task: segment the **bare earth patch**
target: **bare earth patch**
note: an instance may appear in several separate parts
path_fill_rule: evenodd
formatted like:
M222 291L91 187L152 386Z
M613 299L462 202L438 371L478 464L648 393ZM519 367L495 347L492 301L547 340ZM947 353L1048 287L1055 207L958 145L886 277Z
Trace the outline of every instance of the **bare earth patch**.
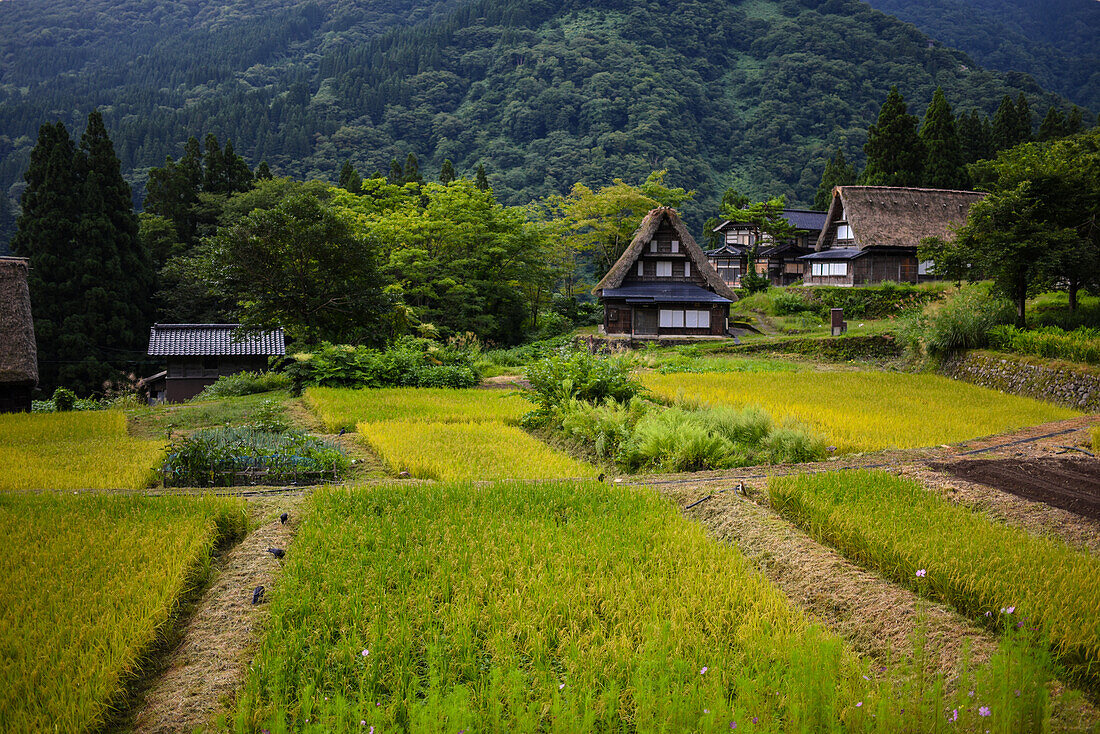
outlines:
M232 698L243 682L247 666L247 652L253 640L253 629L263 613L264 605L252 606L253 589L261 584L269 591L281 568L281 562L266 551L270 547L289 549L301 520L299 509L304 506L304 494L300 492L249 499L250 520L258 524L247 537L217 561L212 582L189 619L181 641L170 654L166 671L156 679L139 704L133 727L134 732L188 732L203 728ZM289 512L290 518L284 527L277 518L283 512Z

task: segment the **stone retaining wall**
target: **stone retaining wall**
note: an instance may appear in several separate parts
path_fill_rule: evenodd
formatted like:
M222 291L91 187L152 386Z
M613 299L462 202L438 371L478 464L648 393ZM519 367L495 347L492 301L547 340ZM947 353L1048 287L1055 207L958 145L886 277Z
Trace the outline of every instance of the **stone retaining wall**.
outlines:
M1007 354L982 351L970 351L945 359L939 371L946 376L1006 392L1048 401L1088 412L1100 412L1100 375L1068 364L1055 362L1045 363L1036 362L1034 358L1023 358Z

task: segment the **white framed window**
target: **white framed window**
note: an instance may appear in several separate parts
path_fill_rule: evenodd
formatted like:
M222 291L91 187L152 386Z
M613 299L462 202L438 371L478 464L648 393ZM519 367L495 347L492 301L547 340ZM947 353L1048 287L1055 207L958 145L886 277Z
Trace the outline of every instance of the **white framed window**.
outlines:
M672 277L672 265L671 261L658 261L656 264L656 273L657 277Z
M934 262L931 260L926 260L918 263L918 275L927 275L932 273L934 266Z
M837 233L836 237L837 241L850 241L854 239L852 233L850 225L846 224L837 224Z
M848 263L844 262L815 262L811 264L811 275L823 277L832 276L847 276L848 272Z
M846 276L848 273L848 263L844 262L839 262L835 263L830 263L830 275L837 276Z
M692 310L662 309L659 313L659 324L661 328L710 328L710 312L706 310Z
M698 323L699 311L690 310L685 312L685 327L692 328L698 328Z
M672 325L672 317L673 311L662 309L659 312L659 326L662 328L670 328Z
M649 244L651 253L656 253L658 250L658 246L657 242L654 238Z
M710 310L702 310L697 312L698 327L703 328L710 328Z
M813 262L811 265L811 276L823 276L822 263L818 262Z
M691 265L690 261L684 261L684 277L690 277L691 273Z
M637 276L644 276L644 263L640 259L637 263Z
M671 242L671 252L675 253L679 252L679 241L673 240Z

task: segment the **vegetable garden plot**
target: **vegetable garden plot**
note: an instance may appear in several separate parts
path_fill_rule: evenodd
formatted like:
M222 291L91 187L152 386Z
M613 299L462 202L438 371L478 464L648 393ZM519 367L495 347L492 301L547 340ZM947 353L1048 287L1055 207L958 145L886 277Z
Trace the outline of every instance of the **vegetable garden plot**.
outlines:
M6 731L86 731L100 728L124 691L125 683L139 672L142 659L170 621L179 600L203 578L209 566L210 552L220 539L244 533L246 519L242 502L227 499L171 497L142 497L98 494L0 494L0 635L0 718Z
M368 389L330 388L310 388L305 391L305 400L323 421L328 431L335 432L342 428L353 430L357 423L396 420L423 420L435 422L471 422L496 421L515 425L531 407L516 391L432 388L390 388Z

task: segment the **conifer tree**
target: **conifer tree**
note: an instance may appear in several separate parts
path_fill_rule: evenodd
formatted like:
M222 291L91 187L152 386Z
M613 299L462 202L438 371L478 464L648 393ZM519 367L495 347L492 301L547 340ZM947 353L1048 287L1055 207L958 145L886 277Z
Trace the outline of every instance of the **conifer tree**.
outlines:
M350 160L346 160L342 166L340 172L338 185L342 188L351 193L359 194L361 192L362 180Z
M213 133L208 133L205 137L204 142L205 152L203 158L203 190L208 192L221 193L224 187L225 177L225 163L223 154L216 137Z
M399 162L395 157L391 161L389 174L387 178L387 182L394 185L400 185L404 183L404 170Z
M1080 108L1074 105L1071 111L1067 117L1065 128L1067 135L1074 135L1082 131L1083 127L1082 112Z
M834 187L853 184L858 180L855 168L847 162L841 149L837 148L833 158L826 164L821 180L815 195L814 204L814 209L825 210L831 205Z
M411 152L407 154L403 177L405 183L412 183L423 184L423 177L420 173L418 160L415 154Z
M957 120L956 126L964 163L971 163L989 158L992 154L991 129L988 118L980 116L976 110L972 110L969 115L965 113L960 114Z
M1016 107L1010 98L1006 93L993 117L992 126L992 143L994 152L1011 148L1021 142L1019 138L1019 128L1017 121Z
M868 140L864 147L867 158L867 165L859 181L867 185L894 186L917 186L921 184L924 156L923 144L917 132L918 120L915 116L908 114L905 102L897 87L892 86L878 116L877 122L868 129Z
M1020 92L1016 105L1016 113L1017 135L1018 143L1029 142L1033 139L1033 123L1029 106L1026 97L1023 92Z
M1046 141L1058 138L1063 137L1067 134L1067 123L1065 115L1059 110L1052 105L1040 125L1037 138L1041 141Z
M475 185L479 190L487 191L491 188L483 164L479 164L476 174Z
M439 178L439 182L445 185L455 180L456 174L452 161L449 159L445 159L441 167Z
M255 177L258 180L270 180L273 176L266 160L260 163L256 170Z
M255 178L252 172L242 157L236 154L231 140L227 140L223 153L224 178L223 193L232 193L243 192L252 188Z
M78 274L71 256L76 240L80 217L80 186L74 163L75 147L65 126L59 121L55 124L42 124L24 176L27 186L21 197L22 210L11 245L14 255L30 258L29 283L37 347L40 386L49 391L57 385L65 323L74 299L73 286Z
M932 188L963 190L969 188L970 180L964 166L963 155L952 111L941 88L937 86L932 101L927 109L919 134L926 152L923 169L923 185Z
M184 154L178 161L173 161L171 156L166 157L164 168L151 168L144 205L144 211L163 216L172 222L182 242L189 245L196 243L200 226L199 194L203 189L204 176L201 150L197 139L191 136L185 145Z

